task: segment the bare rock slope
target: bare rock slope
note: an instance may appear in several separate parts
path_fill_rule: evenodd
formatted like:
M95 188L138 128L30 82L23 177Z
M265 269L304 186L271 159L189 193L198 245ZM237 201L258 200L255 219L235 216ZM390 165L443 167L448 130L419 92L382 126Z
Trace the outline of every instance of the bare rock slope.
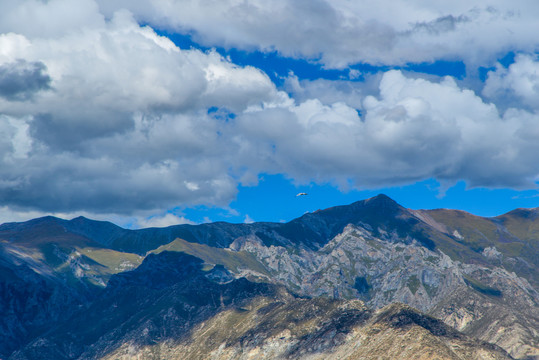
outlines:
M457 210L408 210L383 194L373 198L308 214L284 224L277 223L180 225L161 229L125 230L110 223L78 218L69 221L51 217L0 225L0 309L4 315L0 320L0 358L27 359L124 357L139 354L171 354L204 352L218 358L248 358L248 354L275 354L283 358L357 356L367 359L377 343L394 357L414 351L427 359L430 353L414 347L413 337L443 344L445 357L480 358L490 351L505 356L498 348L489 348L483 341L497 345L517 359L539 359L539 210L519 209L495 218L482 218ZM431 332L419 323L404 328L392 326L380 331L375 319L390 310L395 303L405 304L444 323L460 335L453 337ZM325 348L323 337L315 335L327 324L338 324L342 306L358 315L357 322L324 334L336 340ZM264 327L244 328L233 319L244 319L245 324L255 324L270 305L276 307L269 312L285 320ZM215 347L202 340L218 328L219 319L225 321L215 336ZM311 320L297 332L285 327L286 323L300 324L302 316ZM311 307L318 317L310 319L299 304ZM409 308L398 305L398 309L410 315ZM380 336L367 337L371 328Z

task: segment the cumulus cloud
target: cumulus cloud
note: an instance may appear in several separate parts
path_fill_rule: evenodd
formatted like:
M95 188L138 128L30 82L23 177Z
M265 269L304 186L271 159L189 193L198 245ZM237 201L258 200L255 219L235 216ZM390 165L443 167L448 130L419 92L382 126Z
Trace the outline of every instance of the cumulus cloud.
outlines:
M324 104L317 100L309 100L285 109L260 110L260 114L248 113L238 119L239 132L256 139L256 150L259 157L266 157L268 163L297 179L313 177L322 182L332 181L345 186L352 184L361 188L372 188L410 183L427 178L436 178L441 181L453 183L463 179L471 186L503 187L535 187L539 167L534 159L539 147L536 141L539 116L531 112L512 110L502 116L495 105L487 102L470 90L460 88L452 78L447 77L438 83L419 78L407 78L399 71L385 72L379 86L380 96L366 96L363 102L364 115L360 117L354 109L344 103ZM263 121L270 111L278 121Z
M93 0L50 0L46 1L36 0L3 0L0 5L0 33L9 34L9 33L20 34L26 37L37 38L55 38L64 36L74 30L78 31L82 27L95 28L103 25L104 17L98 10L98 4Z
M505 107L515 107L517 108L524 107L535 110L539 110L539 59L535 56L527 54L520 54L516 56L515 62L506 68L498 64L495 71L490 71L483 90L483 94L488 98Z
M93 23L72 31L67 31L62 37L48 38L27 38L23 35L10 33L4 35L4 41L8 46L0 58L0 63L9 63L21 59L40 61L46 65L55 91L40 94L34 103L4 105L2 110L11 115L36 114L33 127L37 136L49 146L58 146L69 137L63 133L68 132L75 138L67 146L83 142L85 137L98 137L109 133L126 131L134 126L130 114L135 110L150 112L180 112L193 111L212 106L226 106L235 111L258 101L271 99L277 93L266 75L253 68L239 68L221 58L217 53L205 53L195 50L180 51L169 39L157 35L148 27L140 27L127 11L118 11L111 20L92 27ZM25 42L26 46L11 45ZM56 138L53 134L63 134Z
M44 64L40 62L29 63L23 60L19 60L11 63L0 65L0 96L10 101L23 101L32 99L35 93L42 90L46 90L50 89L51 78L46 74L46 68Z
M279 90L259 68L237 65L215 52L179 48L166 37L159 36L151 26L164 26L187 32L192 31L203 43L278 51L292 56L317 58L329 67L360 61L384 62L423 61L440 56L481 56L502 51L511 37L503 33L494 41L481 42L489 31L503 25L518 35L514 46L533 49L536 37L523 33L518 21L527 26L537 6L526 2L530 12L520 14L500 1L488 7L469 8L467 1L452 2L436 11L420 2L386 8L377 3L363 9L355 3L315 1L305 2L199 2L179 1L133 2L111 1L97 5L93 0L7 1L0 4L0 200L0 216L15 217L47 212L70 215L80 211L96 217L113 214L124 223L130 220L134 226L161 226L189 221L181 216L162 214L164 210L202 204L225 207L235 198L239 183L254 184L259 173L280 173L299 181L330 182L344 187L371 188L407 184L430 177L449 183L464 179L471 186L535 187L539 166L533 155L539 153L536 74L537 59L523 54L507 69L500 66L490 73L482 97L449 78L429 78L393 70L364 77L365 81L331 80L301 80L291 74ZM503 104L509 93L515 104ZM12 19L23 16L29 21L19 22ZM151 25L142 27L137 21L144 20Z
M339 102L342 102L351 107L359 110L362 109L362 101L365 96L377 93L380 76L376 75L370 75L366 77L364 81L334 80L321 79L309 80L304 79L300 80L294 74L290 74L285 80L284 85L284 90L288 92L296 101L301 103L310 99L317 99L324 104L329 105Z
M163 0L150 1L100 0L99 4L104 14L110 14L118 8L129 8L141 21L160 27L191 34L200 42L208 46L240 47L247 50L278 51L286 56L306 58L320 62L329 67L344 67L349 64L363 62L378 64L403 64L409 62L428 62L441 58L452 60L459 59L476 64L512 50L531 52L537 50L539 43L535 35L539 30L539 26L536 20L539 13L539 6L535 0L525 0L509 2L501 0L463 1L440 2L408 1L373 1L319 0L281 0L269 2L260 0L249 1L229 0L225 1Z
M139 26L128 11L118 11L108 20L92 13L97 7L87 7L89 12L76 29L71 27L69 12L74 10L76 17L79 10L69 6L62 9L68 26L59 34L61 25L36 36L31 25L16 27L21 34L11 32L0 35L1 48L0 65L8 80L15 77L19 82L5 81L4 99L0 99L0 148L2 152L0 171L0 197L4 205L15 206L43 211L65 211L116 212L126 214L139 211L168 208L179 204L226 204L235 197L237 182L230 170L236 145L230 136L224 136L227 121L207 111L212 108L219 108L232 113L263 103L281 102L287 96L279 92L264 73L252 67L238 67L214 52L178 49L169 39L157 35L151 28ZM29 11L38 23L47 20L47 13L63 2L59 0L37 6L44 11L30 10L31 1L22 2L13 12Z
M0 154L4 154L2 160L7 163L11 163L15 161L27 158L28 154L32 147L32 140L28 133L28 124L22 119L13 118L0 114Z

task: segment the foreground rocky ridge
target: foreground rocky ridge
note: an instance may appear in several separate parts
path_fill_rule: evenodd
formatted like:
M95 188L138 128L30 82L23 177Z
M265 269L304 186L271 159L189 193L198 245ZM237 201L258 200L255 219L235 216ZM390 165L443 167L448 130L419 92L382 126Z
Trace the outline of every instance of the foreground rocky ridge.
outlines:
M232 360L263 359L378 359L382 358L403 359L512 359L509 355L499 347L467 337L438 320L421 314L412 308L399 304L390 305L373 314L356 301L324 299L291 299L277 302L266 298L257 298L241 309L226 309L194 329L187 341L165 342L156 345L138 346L129 341L104 358L109 359L159 358Z
M7 316L0 321L0 330L8 341L0 342L0 357L6 357L15 350L13 359L47 352L42 349L58 349L64 358L73 358L75 353L90 359L128 352L123 344L129 343L126 321L137 336L137 324L144 319L134 315L116 316L124 306L113 298L130 298L141 289L135 283L162 283L158 296L165 304L178 296L178 274L187 269L179 265L160 267L159 263L173 254L192 254L203 271L181 275L193 280L191 284L203 284L211 294L217 287L244 281L275 286L271 293L243 295L252 302L258 296L277 299L283 292L314 299L321 298L337 302L362 300L370 310L381 309L395 302L405 303L438 318L457 330L500 346L516 358L526 359L539 358L539 297L537 292L539 279L539 218L537 209L519 209L496 218L483 218L455 210L412 211L402 207L386 196L381 195L374 198L309 214L285 224L270 223L181 225L162 229L125 230L109 223L79 218L68 221L50 217L0 226L0 308ZM145 347L137 344L136 349L164 349L184 331L196 332L194 322L184 320L183 330L171 331L169 322L157 322L147 332L168 333L168 338L149 336L158 345ZM217 317L229 304L219 294L219 299L200 307L201 324ZM82 343L70 338L77 330L69 325L70 321L98 323L102 330L88 336L78 333L86 341ZM115 319L116 323L82 316L89 309ZM232 340L227 339L227 354L241 354L245 348L229 345ZM145 299L139 307L161 309L159 304ZM46 336L43 332L51 322L59 325ZM184 287L181 297L189 295L189 287ZM124 329L109 333L102 329ZM54 358L60 358L58 353L49 353Z
M509 355L499 347L470 338L436 319L422 314L413 308L400 304L394 304L373 313L360 300L340 300L323 297L303 298L292 295L285 288L265 283L254 283L242 278L234 280L222 266L204 272L202 260L179 252L163 252L157 255L149 255L137 270L113 276L107 288L89 308L77 312L67 320L12 355L9 359L183 359L374 359L394 354L393 358L431 359L435 356L445 359L512 359Z

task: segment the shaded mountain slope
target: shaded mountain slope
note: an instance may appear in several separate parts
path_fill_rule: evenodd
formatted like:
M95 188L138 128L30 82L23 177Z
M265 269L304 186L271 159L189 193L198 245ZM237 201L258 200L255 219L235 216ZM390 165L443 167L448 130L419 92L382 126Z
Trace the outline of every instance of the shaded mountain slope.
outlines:
M59 278L46 266L4 246L0 246L0 358L19 348L35 336L47 329L49 325L63 320L91 298L90 290L83 286L69 286L66 282Z
M423 233L421 227L416 226L419 222L410 212L385 195L379 195L375 197L344 206L338 206L306 214L299 218L282 225L274 230L280 235L290 240L295 244L304 244L311 249L316 249L324 246L331 239L342 232L345 227L350 224L361 226L373 231L374 236L382 236L385 232L402 239L414 237L426 247L433 250L437 245Z
M80 235L67 232L57 218L47 217L20 224L4 224L0 228L0 358L4 358L11 353L54 324L65 319L80 308L94 300L112 274L138 266L143 259L138 255L122 253L104 248L100 244Z
M153 344L157 341L164 341L181 338L195 325L213 316L226 306L234 306L256 296L279 297L278 287L263 283L259 284L232 277L225 282L217 281L213 271L203 271L203 262L199 259L183 253L175 252L163 252L149 255L137 269L112 276L107 288L86 308L74 313L72 317L62 322L21 350L13 354L9 359L47 359L98 358L112 351L128 339L132 339L140 346ZM222 272L219 268L214 271Z
M46 309L54 309L52 319L57 323L82 307L98 314L102 307L111 309L109 316L117 319L105 327L117 330L105 336L101 333L77 335L86 340L70 350L64 347L61 354L87 353L88 359L99 351L116 351L114 339L123 339L130 330L121 325L127 322L112 299L113 289L130 289L135 299L145 298L147 290L155 296L144 303L150 309L159 307L155 300L186 299L188 288L179 289L187 280L179 280L173 266L160 268L154 259L167 259L165 253L171 252L194 255L204 271L213 269L211 274L178 267L185 278L205 279L207 288L215 290L215 282L244 281L271 284L303 297L317 297L347 300L360 299L373 309L380 309L394 302L401 302L433 315L466 334L500 345L516 358L539 357L539 273L538 238L539 220L537 209L519 209L495 218L484 218L456 210L408 210L383 194L373 198L306 214L285 224L278 223L181 225L162 228L127 230L107 222L95 221L80 217L69 221L51 217L0 225L0 255L6 276L0 278L0 286L26 288L24 297L11 291L1 307L19 315L2 319L0 326L11 340L23 336L0 352L1 357L35 337L54 345L71 333L55 329L57 336L42 336L40 319ZM43 296L40 284L46 284L47 293L68 294L65 301L47 300L27 317L19 314L26 305L8 299ZM210 319L223 309L219 296L218 303L206 304L202 313ZM143 290L134 284L153 282L167 285ZM168 323L162 322L152 328L159 332L167 332ZM105 297L95 298L108 283ZM175 340L179 332L168 337L165 342ZM10 278L19 279L15 287ZM144 258L148 261L137 269ZM31 345L23 351L33 351ZM91 322L99 319L83 318Z
M166 358L171 359L326 359L335 358L346 359L377 358L391 351L395 358L409 358L412 354L419 359L430 359L435 354L445 359L511 359L508 355L498 347L471 339L437 320L405 306L395 305L373 314L359 301L322 298L299 298L290 294L283 288L267 284L252 283L244 279L221 281L212 280L213 270L204 271L202 261L186 254L171 252L164 252L148 256L139 268L112 277L106 290L89 308L74 314L71 318L15 354L9 359L100 359Z

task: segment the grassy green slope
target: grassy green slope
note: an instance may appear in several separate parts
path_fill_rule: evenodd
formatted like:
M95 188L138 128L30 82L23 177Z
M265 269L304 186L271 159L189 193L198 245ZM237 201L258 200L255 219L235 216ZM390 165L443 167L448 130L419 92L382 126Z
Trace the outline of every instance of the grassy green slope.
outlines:
M481 252L484 248L495 245L497 241L496 231L497 227L490 219L479 217L459 210L437 209L428 211L428 214L438 222L446 226L449 233L456 241L464 245L477 252Z
M458 260L469 262L472 257L480 261L489 261L497 264L526 278L537 285L539 281L539 215L537 210L518 209L503 215L493 218L485 218L477 216L458 210L439 209L426 211L434 220L445 226L448 234L457 242L471 249L475 254L470 252ZM483 249L494 248L501 253L501 256L488 259L482 255Z
M241 268L247 268L269 276L269 274L265 267L259 262L253 254L245 251L232 251L228 249L216 248L207 245L189 242L182 239L177 239L170 243L160 247L150 252L159 254L164 251L170 251L183 252L201 259L208 264L219 264L224 266L230 271L237 272Z

